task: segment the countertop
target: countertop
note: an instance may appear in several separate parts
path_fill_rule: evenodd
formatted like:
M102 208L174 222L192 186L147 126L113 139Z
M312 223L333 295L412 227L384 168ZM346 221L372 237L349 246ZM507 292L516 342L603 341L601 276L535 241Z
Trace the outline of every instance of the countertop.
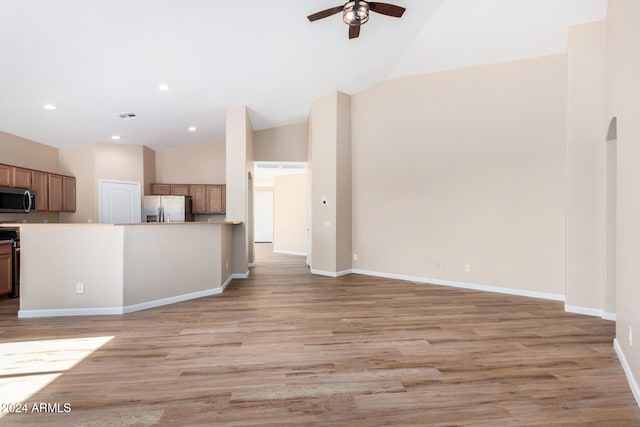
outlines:
M187 225L237 225L242 224L242 221L201 221L197 222L168 222L160 223L156 222L150 223L124 223L112 224L90 223L4 223L0 224L0 227L9 227L13 228L27 226L41 226L45 227L58 226L164 226Z

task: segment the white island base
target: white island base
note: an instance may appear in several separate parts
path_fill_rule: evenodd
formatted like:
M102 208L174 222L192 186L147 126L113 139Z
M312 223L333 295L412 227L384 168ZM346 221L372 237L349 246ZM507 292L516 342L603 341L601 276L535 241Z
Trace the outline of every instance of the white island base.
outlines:
M238 222L217 222L211 223L132 224L128 225L100 224L37 224L21 225L21 277L19 318L37 317L122 314L221 293L234 277L231 270L232 228ZM247 276L240 274L238 278Z

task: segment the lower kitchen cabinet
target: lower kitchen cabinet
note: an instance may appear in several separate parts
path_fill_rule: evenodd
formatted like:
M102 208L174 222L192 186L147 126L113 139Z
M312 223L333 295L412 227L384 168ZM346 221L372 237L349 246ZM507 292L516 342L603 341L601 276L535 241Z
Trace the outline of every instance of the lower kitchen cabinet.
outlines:
M0 297L11 293L12 289L12 253L13 241L8 241L0 244Z

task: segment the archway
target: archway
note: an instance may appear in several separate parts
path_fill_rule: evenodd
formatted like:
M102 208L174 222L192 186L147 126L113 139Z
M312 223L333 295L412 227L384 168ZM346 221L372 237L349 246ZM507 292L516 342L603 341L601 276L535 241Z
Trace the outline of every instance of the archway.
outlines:
M248 187L247 196L248 197L247 204L247 231L248 257L248 261L249 267L255 267L254 239L254 186L252 173L248 171L248 179L247 183Z
M610 122L606 139L606 160L607 164L606 171L606 247L605 274L605 285L603 298L604 302L603 307L604 317L613 318L616 312L616 261L617 257L616 253L617 213L617 120L615 116Z

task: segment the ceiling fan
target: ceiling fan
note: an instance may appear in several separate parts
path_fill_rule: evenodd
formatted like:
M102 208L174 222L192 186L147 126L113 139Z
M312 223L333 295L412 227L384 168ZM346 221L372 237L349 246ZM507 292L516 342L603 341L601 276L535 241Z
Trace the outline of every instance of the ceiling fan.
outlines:
M365 24L369 19L369 12L372 11L384 15L399 18L401 18L406 9L403 7L392 4L361 0L349 1L342 6L338 6L321 11L308 16L310 22L325 18L341 12L343 13L343 20L349 27L349 39L351 39L359 37L361 25Z

